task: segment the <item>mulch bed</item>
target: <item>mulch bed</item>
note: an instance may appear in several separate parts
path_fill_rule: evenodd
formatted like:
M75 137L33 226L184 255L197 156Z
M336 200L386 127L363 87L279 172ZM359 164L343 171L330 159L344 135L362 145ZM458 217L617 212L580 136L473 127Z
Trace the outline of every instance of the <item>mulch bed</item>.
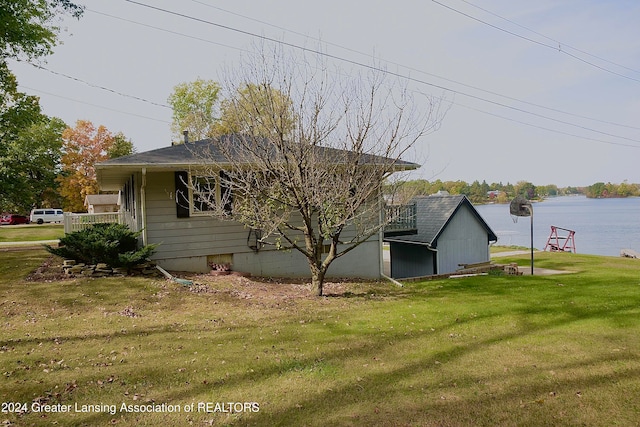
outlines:
M282 278L248 277L232 274L221 276L215 276L207 274L198 274L182 272L174 273L177 277L192 280L194 284L190 286L183 286L185 291L203 294L215 294L241 300L266 301L282 301L315 297L315 290L312 285L310 279L298 278ZM328 279L324 284L324 297L338 297L363 295L368 293L368 285L372 282L354 279ZM73 280L74 278L65 274L62 269L63 261L60 257L51 255L40 266L25 279L32 282L55 282Z
M70 276L66 275L62 270L63 260L59 257L51 255L44 261L42 265L26 277L26 281L39 282L49 282L69 280Z

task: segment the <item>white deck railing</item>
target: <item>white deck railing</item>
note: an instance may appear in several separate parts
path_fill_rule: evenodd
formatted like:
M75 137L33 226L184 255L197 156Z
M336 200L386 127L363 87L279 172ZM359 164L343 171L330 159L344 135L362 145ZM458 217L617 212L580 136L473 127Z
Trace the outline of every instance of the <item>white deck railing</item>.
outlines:
M411 204L409 205L393 205L385 206L385 225L384 229L385 233L394 233L402 232L417 231L416 204Z
M66 235L73 232L82 230L94 224L101 223L124 223L124 216L121 212L106 213L84 214L69 213L65 212L64 215L64 231Z

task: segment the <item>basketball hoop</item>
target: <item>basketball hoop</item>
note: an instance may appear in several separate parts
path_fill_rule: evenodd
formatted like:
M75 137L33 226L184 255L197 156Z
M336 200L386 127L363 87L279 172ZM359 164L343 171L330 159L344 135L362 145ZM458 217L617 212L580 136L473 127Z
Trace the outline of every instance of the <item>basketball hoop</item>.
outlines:
M512 219L514 223L517 223L518 217L524 217L529 216L531 220L530 230L531 238L531 275L535 274L534 273L534 268L533 229L533 207L530 201L521 196L517 196L510 202L510 214Z
M517 217L526 216L532 216L532 208L531 204L528 200L521 196L517 196L511 201L510 206L510 213L515 222L517 222Z

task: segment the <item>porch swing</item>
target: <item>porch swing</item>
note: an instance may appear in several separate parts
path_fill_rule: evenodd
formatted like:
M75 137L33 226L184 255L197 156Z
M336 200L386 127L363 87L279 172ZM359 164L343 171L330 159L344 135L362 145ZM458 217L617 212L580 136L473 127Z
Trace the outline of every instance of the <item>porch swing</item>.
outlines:
M547 249L552 252L569 252L576 253L575 241L574 237L575 231L555 226L551 226L551 232L548 239L546 244L544 250L547 251ZM561 235L557 232L559 231L566 232Z

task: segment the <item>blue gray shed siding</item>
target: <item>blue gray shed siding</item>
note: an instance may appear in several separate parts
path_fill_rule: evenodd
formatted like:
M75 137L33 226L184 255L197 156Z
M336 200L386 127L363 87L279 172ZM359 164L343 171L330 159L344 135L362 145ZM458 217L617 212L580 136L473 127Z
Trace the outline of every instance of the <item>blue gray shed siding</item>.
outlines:
M454 272L460 268L459 264L467 264L485 262L489 261L490 257L489 248L489 241L486 229L471 210L473 208L465 204L461 206L450 220L446 227L437 239L436 247L438 252L437 274L446 274Z
M395 242L389 242L391 261L391 277L399 279L406 278L427 276L435 274L435 252L430 250L426 245L409 243Z

